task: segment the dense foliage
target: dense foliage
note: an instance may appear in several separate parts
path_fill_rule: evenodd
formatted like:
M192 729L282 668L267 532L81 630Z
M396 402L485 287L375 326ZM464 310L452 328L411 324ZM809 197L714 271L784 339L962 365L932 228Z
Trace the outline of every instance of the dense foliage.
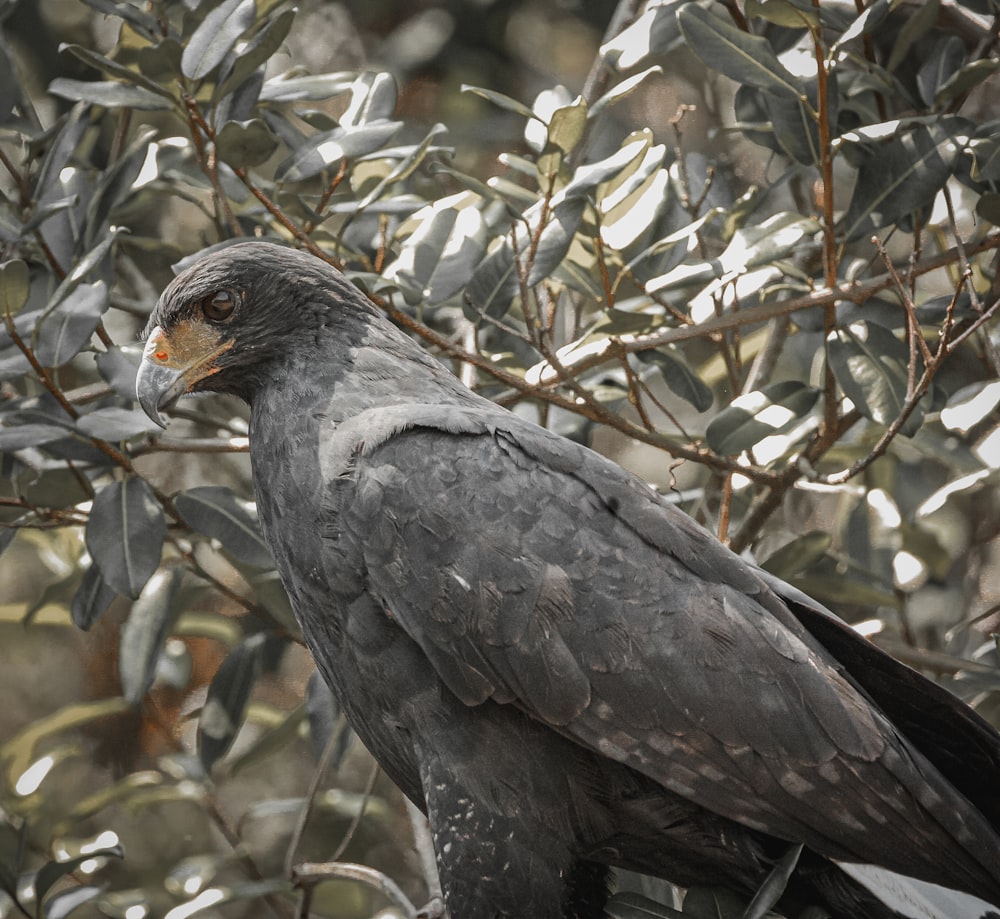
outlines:
M339 266L379 305L480 392L634 466L731 545L835 608L909 663L926 668L1000 724L997 471L1000 455L997 253L1000 249L1000 113L996 103L1000 6L996 1L622 0L586 77L514 98L552 69L539 61L531 80L457 88L475 55L475 18L510 29L530 4L453 2L410 13L382 3L364 35L388 68L310 72L295 59L313 24L284 0L83 0L105 40L64 44L42 87L30 76L51 66L14 53L29 3L0 2L10 40L0 45L0 551L3 665L53 707L0 722L0 916L293 915L367 916L390 903L405 916L433 890L433 876L413 853L406 813L388 783L378 781L314 679L304 701L306 657L255 522L248 473L245 411L230 400L181 401L165 434L138 410L132 393L142 325L171 266L208 245L243 236L279 237ZM694 891L683 900L684 916L742 913L720 891ZM550 37L589 35L594 25L545 7ZM73 700L47 690L72 655L86 691ZM616 916L678 914L624 894ZM52 658L50 639L74 623L81 633ZM322 869L290 870L307 860L339 863Z

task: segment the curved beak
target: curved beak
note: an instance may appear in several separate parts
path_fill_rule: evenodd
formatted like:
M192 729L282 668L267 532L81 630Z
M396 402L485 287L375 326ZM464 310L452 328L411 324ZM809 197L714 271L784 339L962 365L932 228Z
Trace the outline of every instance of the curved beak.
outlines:
M232 346L232 341L208 340L203 326L193 324L173 329L169 334L160 327L155 327L147 339L136 380L136 393L138 402L148 417L162 428L166 425L160 414L161 410L168 408L204 378L216 373L215 358Z

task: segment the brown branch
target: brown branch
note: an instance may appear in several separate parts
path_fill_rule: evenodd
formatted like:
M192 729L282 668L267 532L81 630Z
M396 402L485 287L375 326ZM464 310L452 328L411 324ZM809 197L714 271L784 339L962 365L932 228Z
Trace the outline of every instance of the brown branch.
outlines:
M7 331L12 341L29 363L36 376L45 388L56 400L62 409L74 420L79 419L79 413L73 405L69 402L48 371L38 360L34 352L20 336L9 313L5 311L4 318Z
M663 331L621 340L621 346L630 352L653 349L669 343L707 337L715 333L745 325L763 322L811 308L826 307L842 302L863 303L877 293L893 285L897 279L886 273L864 281L845 282L835 286L790 299L764 303L710 318L701 323L669 328ZM952 248L915 264L901 277L905 281L956 263L959 258L958 249ZM614 350L610 345L605 349L569 365L577 373L598 366L615 358ZM970 256L983 252L1000 249L1000 233L996 233L967 248L965 253Z
M196 150L199 165L207 177L212 188L217 222L220 213L232 236L240 237L244 234L229 204L228 197L222 187L217 168L217 149L215 145L215 133L200 113L197 102L192 96L185 94L183 99L189 118L190 134ZM202 137L211 143L211 149L206 149Z
M831 144L831 128L829 122L828 77L825 52L822 41L821 29L817 26L812 33L817 69L817 110L816 114L823 186L822 202L823 206L822 222L824 286L831 290L836 284L838 269L838 256L834 216L834 183L833 158ZM824 348L826 352L823 381L823 427L831 431L837 424L838 409L837 384L829 356L829 342L836 325L836 303L829 303L824 306ZM813 0L813 7L819 15L820 0Z

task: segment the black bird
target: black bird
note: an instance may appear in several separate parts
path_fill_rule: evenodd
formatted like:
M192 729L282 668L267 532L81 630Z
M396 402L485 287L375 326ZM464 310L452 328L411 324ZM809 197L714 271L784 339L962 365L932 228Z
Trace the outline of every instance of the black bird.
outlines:
M195 262L166 288L153 314L137 385L139 402L153 419L185 391L234 393L251 407L250 446L258 510L266 539L319 668L357 732L392 779L429 816L447 907L453 919L595 919L604 913L612 865L664 877L683 886L710 883L752 894L792 843L805 847L785 903L823 902L838 918L906 915L906 897L879 893L881 880L920 879L1000 906L1000 735L948 692L888 657L815 602L745 562L618 465L478 397L394 325L336 271L310 255L266 242L235 244ZM951 919L989 914L985 904L954 894Z

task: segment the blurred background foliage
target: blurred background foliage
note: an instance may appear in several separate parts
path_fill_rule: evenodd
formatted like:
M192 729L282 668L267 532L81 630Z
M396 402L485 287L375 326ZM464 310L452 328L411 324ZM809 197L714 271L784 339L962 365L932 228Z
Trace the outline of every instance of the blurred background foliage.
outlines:
M420 824L348 731L313 671L255 525L243 407L216 397L181 402L165 434L149 425L132 398L141 327L173 268L204 247L242 236L279 237L340 265L372 298L480 391L634 468L732 546L831 606L895 655L935 677L1000 725L1000 676L994 634L1000 630L998 287L1000 144L996 0L647 0L425 0L419 3L256 0L0 0L0 693L0 916L332 916L409 915L435 891ZM680 892L634 878L622 882L661 903L619 897L614 915L741 915L721 891ZM293 864L334 861L334 868L291 877Z

